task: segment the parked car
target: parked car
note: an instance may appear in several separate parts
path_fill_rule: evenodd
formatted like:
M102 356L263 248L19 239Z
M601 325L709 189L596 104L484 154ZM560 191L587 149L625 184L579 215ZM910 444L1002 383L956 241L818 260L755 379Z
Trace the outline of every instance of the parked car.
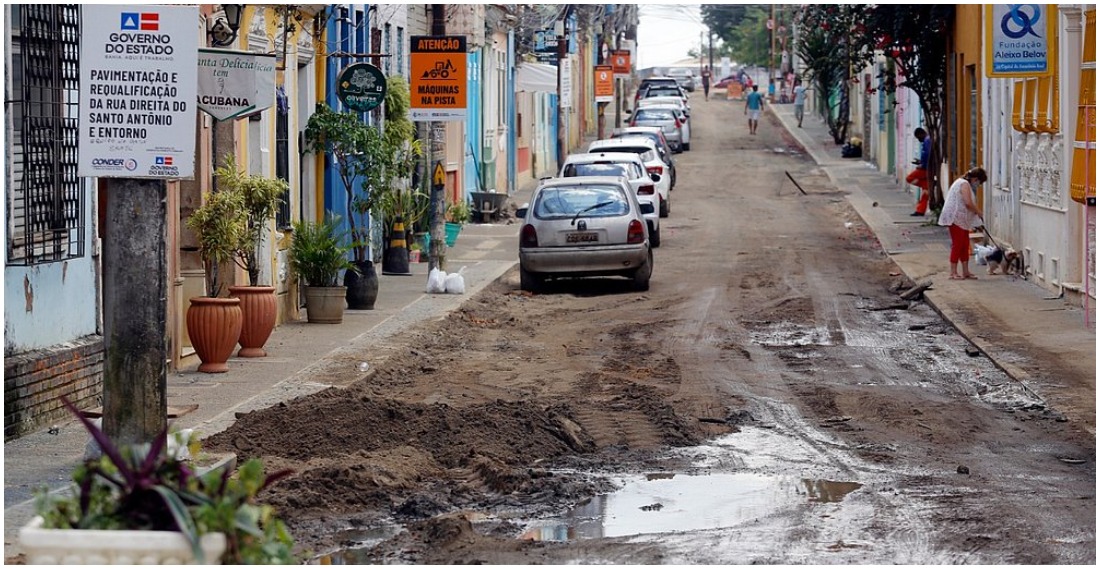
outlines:
M625 177L635 192L639 202L643 204L648 203L652 206L651 212L645 214L651 246L657 248L661 245L659 206L659 198L656 191L656 183L660 181L660 175L648 173L639 155L632 153L601 152L593 153L572 154L568 156L559 175L563 177L598 176Z
M655 126L660 127L673 150L678 152L683 150L682 122L676 108L668 106L662 107L643 107L636 109L631 115L629 125L634 126Z
M686 92L680 88L679 84L674 77L657 76L643 79L639 85L634 98L635 101L645 96L650 87L670 88L675 89L686 98L687 96Z
M727 88L730 83L734 83L739 82L739 76L735 74L733 75L728 75L719 79L718 81L714 83L713 87L721 89L723 88Z
M620 138L624 136L638 135L650 138L655 144L659 154L670 173L670 190L674 190L676 185L676 168L672 150L665 137L662 130L658 127L640 126L628 126L623 128L614 130L610 138Z
M676 125L679 129L679 135L680 149L683 151L690 151L691 135L690 119L688 113L683 106L677 103L676 97L661 97L653 99L642 99L639 103L639 108L635 111L634 115L643 114L647 114L647 111L658 110L671 110ZM632 120L632 125L643 124L649 124L639 120Z
M542 182L533 194L531 203L517 210L517 217L523 220L519 241L520 285L524 291L538 291L546 280L564 277L623 276L633 281L633 289L640 291L648 290L653 267L653 257L644 219L645 209L652 209L652 204L641 204L624 177L573 177L551 179Z
M670 69L667 74L669 76L675 78L680 87L690 92L694 92L696 87L695 82L695 77L693 71L689 69Z
M668 217L671 209L670 197L671 183L669 171L664 162L660 157L655 143L649 138L642 136L625 136L620 138L593 141L589 146L588 152L627 152L639 155L646 167L648 173L658 174L661 178L655 185L659 196L659 217Z
M680 97L686 105L689 100L689 96L686 90L678 86L664 85L651 85L639 89L636 101L643 99L655 97Z

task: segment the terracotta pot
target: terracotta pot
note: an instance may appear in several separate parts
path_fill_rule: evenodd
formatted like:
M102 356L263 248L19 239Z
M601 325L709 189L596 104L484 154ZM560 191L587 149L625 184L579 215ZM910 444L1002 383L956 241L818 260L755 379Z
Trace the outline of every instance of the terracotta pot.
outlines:
M239 342L241 349L237 352L238 357L264 357L268 354L263 348L275 325L277 316L277 300L274 294L276 288L269 286L229 286L230 297L240 298L243 321Z
M338 287L305 287L305 295L307 314L307 322L314 323L341 323L346 304L347 287L340 286Z
M243 319L239 298L224 298L196 297L190 299L190 304L186 316L187 331L195 350L201 361L198 371L208 373L223 373L228 371L227 362L240 336Z

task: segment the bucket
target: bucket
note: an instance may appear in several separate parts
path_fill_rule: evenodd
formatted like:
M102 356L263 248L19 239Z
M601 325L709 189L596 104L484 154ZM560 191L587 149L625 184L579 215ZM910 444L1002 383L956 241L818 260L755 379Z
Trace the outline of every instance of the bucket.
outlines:
M462 225L457 223L445 222L445 235L446 245L449 247L453 247L461 230Z

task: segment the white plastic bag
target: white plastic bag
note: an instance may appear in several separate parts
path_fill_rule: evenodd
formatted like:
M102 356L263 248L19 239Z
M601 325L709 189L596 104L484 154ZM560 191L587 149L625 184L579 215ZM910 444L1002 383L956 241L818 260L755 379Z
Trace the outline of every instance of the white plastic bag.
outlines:
M432 268L429 274L426 292L432 294L442 293L446 292L446 273L437 268Z
M451 273L446 276L445 285L446 292L450 294L464 294L465 290L464 278L461 273L466 267L462 267L457 273Z

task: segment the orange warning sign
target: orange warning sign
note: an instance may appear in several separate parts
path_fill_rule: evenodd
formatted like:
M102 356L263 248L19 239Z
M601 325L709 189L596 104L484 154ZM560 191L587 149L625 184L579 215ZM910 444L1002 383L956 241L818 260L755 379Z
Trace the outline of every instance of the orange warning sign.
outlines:
M610 102L614 100L614 84L613 67L610 65L598 65L594 67L594 82L595 102Z
M411 36L410 41L410 118L415 121L442 121L465 120L467 101L466 36Z
M631 70L631 52L628 50L613 50L610 57L613 68L613 71L616 78L622 77L624 78L629 77Z

